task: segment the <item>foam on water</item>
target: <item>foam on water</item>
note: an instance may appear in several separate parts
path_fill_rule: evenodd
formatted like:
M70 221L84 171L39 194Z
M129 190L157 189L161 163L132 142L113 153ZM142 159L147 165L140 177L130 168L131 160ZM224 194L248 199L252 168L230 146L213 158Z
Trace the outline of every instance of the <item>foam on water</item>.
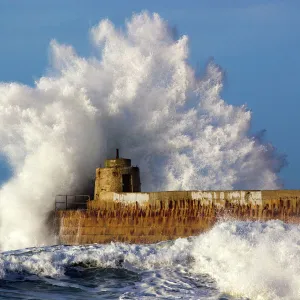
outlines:
M53 243L54 239L47 232L45 221L47 215L53 208L54 195L81 192L93 176L95 168L108 156L113 155L113 148L120 147L123 156L133 158L133 163L141 166L143 190L212 189L247 188L251 189L276 188L280 186L277 174L283 162L270 144L265 144L249 133L251 114L245 106L235 107L226 103L221 97L223 74L221 69L212 62L208 65L205 75L202 79L197 78L193 69L187 62L189 49L187 35L175 40L167 23L157 14L142 13L133 16L126 24L124 31L115 28L109 20L103 20L91 30L91 38L97 56L84 58L79 56L71 46L51 42L51 63L48 74L36 81L33 87L15 83L0 83L0 151L6 158L12 169L13 177L0 188L0 249L6 250Z
M245 295L252 299L300 299L300 266L298 262L300 258L300 227L297 225L288 225L280 221L270 221L266 223L254 222L227 222L219 224L206 234L199 236L194 242L193 250L191 254L195 259L194 272L208 272L216 281L221 290L237 294Z
M3 279L16 274L24 273L28 276L34 274L43 278L49 276L55 280L59 280L68 276L66 271L68 267L125 269L142 277L136 280L133 286L129 285L121 291L125 296L140 297L145 295L171 297L177 296L192 299L210 298L217 299L223 294L225 300L231 297L270 300L278 299L295 300L300 298L300 268L299 264L300 256L300 226L286 224L280 221L270 221L265 223L253 222L230 221L217 224L212 230L197 237L149 245L131 245L119 243L104 245L70 246L60 246L28 249L1 253L0 259L0 272Z

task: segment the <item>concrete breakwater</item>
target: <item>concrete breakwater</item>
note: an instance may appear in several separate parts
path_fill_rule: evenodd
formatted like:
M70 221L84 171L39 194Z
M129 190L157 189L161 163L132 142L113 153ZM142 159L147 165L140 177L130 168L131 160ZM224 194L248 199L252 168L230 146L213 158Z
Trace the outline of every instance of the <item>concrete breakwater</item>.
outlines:
M244 191L185 191L142 193L125 193L105 192L101 195L101 199L88 201L86 209L74 210L57 210L55 215L60 243L69 244L104 243L114 241L134 243L151 243L183 237L196 235L209 229L219 220L226 218L232 218L240 220L262 220L279 219L287 222L300 223L300 190L252 191Z

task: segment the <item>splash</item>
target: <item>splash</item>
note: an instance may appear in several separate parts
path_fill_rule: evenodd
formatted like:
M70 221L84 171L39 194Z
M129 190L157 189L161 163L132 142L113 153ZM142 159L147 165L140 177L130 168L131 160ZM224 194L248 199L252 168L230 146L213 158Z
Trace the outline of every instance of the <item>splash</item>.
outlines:
M300 276L300 268L297 262L300 257L300 249L299 245L300 237L300 227L296 225L288 225L280 221L270 221L265 223L253 222L227 222L219 224L206 234L200 236L196 239L191 253L195 258L195 264L192 270L197 273L207 273L215 279L220 289L225 292L236 295L243 295L253 299L261 300L294 299L299 299L300 295L300 288L299 284Z
M187 63L188 53L188 39L186 35L175 40L167 23L157 14L140 13L127 22L125 31L117 30L109 20L103 20L91 30L91 39L99 56L85 58L79 57L71 46L51 42L51 70L47 76L41 78L31 87L15 83L0 83L0 150L11 166L13 175L0 189L0 243L2 249L12 249L54 242L47 238L44 219L53 207L53 196L58 193L69 193L82 187L93 176L95 168L117 147L122 148L122 156L133 158L133 163L139 165L142 171L143 190L222 189L242 188L247 189L276 188L280 185L277 176L282 160L277 155L271 145L264 144L249 133L251 115L245 106L236 107L228 104L221 98L223 71L213 62L208 64L205 77L198 80L192 67Z
M115 283L114 292L125 293L128 299L140 299L147 296L151 298L158 297L188 299L214 299L293 300L300 299L300 268L298 262L300 258L300 226L296 225L286 224L280 221L256 222L246 222L233 221L216 224L213 229L197 237L166 242L150 245L134 245L118 243L113 243L104 245L62 246L36 248L0 253L0 278L11 280L26 280L37 274L38 279L47 283L51 277L51 286L59 286L67 282L74 283L72 277L68 279L71 269L75 268L77 277L83 270L97 270L112 269L112 273L120 269L132 272L139 277L122 289L124 278ZM101 290L112 290L107 282L95 275L93 282L95 287L101 286ZM83 285L88 279L81 276L80 285L76 288L85 290Z

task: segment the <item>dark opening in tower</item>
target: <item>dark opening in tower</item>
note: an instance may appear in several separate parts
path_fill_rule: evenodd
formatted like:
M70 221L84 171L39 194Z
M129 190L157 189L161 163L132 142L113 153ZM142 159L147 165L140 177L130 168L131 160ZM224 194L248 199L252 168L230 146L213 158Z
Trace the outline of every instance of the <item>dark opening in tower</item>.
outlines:
M131 175L129 174L123 174L122 177L122 191L125 192L130 192L132 191L131 186Z

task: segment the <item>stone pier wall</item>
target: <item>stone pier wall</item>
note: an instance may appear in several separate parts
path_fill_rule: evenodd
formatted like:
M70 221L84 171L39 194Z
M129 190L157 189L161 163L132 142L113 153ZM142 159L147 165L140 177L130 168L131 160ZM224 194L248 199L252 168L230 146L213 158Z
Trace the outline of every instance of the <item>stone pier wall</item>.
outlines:
M151 243L183 237L196 235L209 229L219 220L231 218L242 220L262 220L279 219L287 222L300 223L300 191L204 191L137 193L109 193L103 194L101 200L93 200L87 203L87 210L56 210L56 221L59 238L61 243L68 244L104 243L114 241L136 243Z

